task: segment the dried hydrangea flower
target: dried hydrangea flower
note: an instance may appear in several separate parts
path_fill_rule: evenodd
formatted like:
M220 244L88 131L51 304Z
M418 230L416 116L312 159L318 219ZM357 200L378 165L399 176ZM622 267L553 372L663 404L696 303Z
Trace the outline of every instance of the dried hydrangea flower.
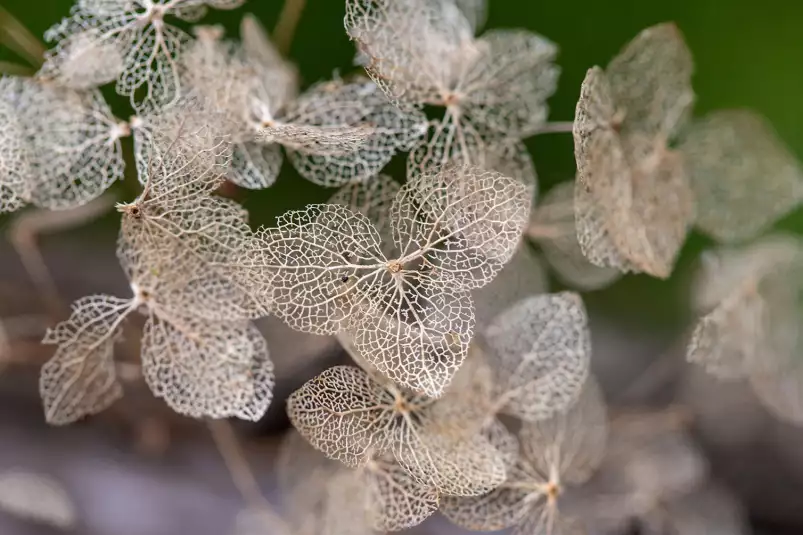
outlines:
M0 473L0 510L16 516L41 522L62 530L71 530L75 528L77 521L77 514L75 505L67 492L59 482L48 476L33 473L18 471Z
M525 423L519 432L520 456L514 467L508 470L507 480L494 490L482 496L472 497L447 497L442 501L441 512L451 521L460 526L473 530L490 531L514 527L513 533L524 535L535 533L549 535L576 533L578 528L574 520L561 515L559 508L562 497L568 487L584 484L600 464L605 450L607 430L605 404L595 382L591 378L579 398L568 410L536 423Z
M116 181L123 178L124 164L120 139L130 134L128 125L114 117L98 90L76 91L45 82L19 78L14 82L7 82L6 89L17 88L5 93L14 104L17 124L22 130L22 142L26 147L25 201L46 209L68 209L82 205L99 196ZM8 152L9 157L21 158Z
M473 307L469 291L487 285L513 256L529 212L530 200L526 187L515 180L490 172L456 166L437 174L414 177L399 191L391 207L391 229L398 256L385 257L379 235L369 218L338 205L309 205L305 210L287 213L278 220L278 227L262 229L240 263L247 269L249 281L263 281L254 291L272 305L271 311L297 330L329 335L348 330L358 349L374 368L403 386L434 396L441 394L465 356L473 329Z
M235 183L250 188L267 187L275 181L281 165L280 147L285 147L290 160L302 176L323 186L337 186L369 179L378 173L397 151L409 151L426 131L426 118L419 112L403 112L392 105L370 80L358 77L348 81L338 80L316 84L298 97L296 70L280 58L254 18L244 19L242 45L223 40L221 33L202 28L196 41L183 59L186 84L224 110L234 123L230 135L235 143L233 163L229 178Z
M449 433L450 426L443 426L432 407L438 403L449 403L414 393L356 367L337 366L327 370L310 381L288 398L287 410L294 426L317 450L352 467L361 467L377 459L376 455L390 454L414 481L448 495L471 496L487 492L505 479L505 467L502 458L492 443L479 434L468 436L463 433Z
M621 271L643 272L661 278L669 277L694 215L693 195L687 181L682 155L668 147L689 112L694 98L690 83L693 68L691 56L677 28L671 24L662 24L644 30L614 58L604 71L598 67L590 68L582 86L574 126L575 154L578 170L575 194L575 206L579 240L584 254L595 265L615 268Z
M533 211L527 233L528 237L539 245L547 260L561 280L570 285L586 291L602 288L610 284L620 277L620 272L614 268L595 266L585 257L577 237L577 229L575 221L574 196L575 183L571 181L556 185L541 199Z
M552 63L557 51L556 46L542 37L522 30L494 30L474 39L476 17L467 18L465 13L477 15L478 10L462 11L454 0L402 0L348 0L345 22L347 31L367 60L366 71L383 91L399 106L409 109L427 105L446 108L443 120L433 124L427 143L412 153L410 159L414 172L427 172L451 163L466 164L507 172L489 165L500 161L495 155L509 139L519 140L538 131L547 118L546 99L555 91L559 69ZM470 2L459 2L464 7Z
M117 255L131 285L133 296L127 299L98 296L77 301L73 315L47 334L44 341L60 345L55 355L42 369L40 387L48 422L63 424L103 409L119 397L121 390L114 373L113 348L123 322L135 310L147 316L142 342L142 373L155 396L162 397L175 411L194 417L236 417L257 420L264 414L272 397L273 369L265 340L248 319L258 314L260 305L234 282L232 248L242 247L249 231L241 208L230 201L213 197L210 192L222 180L226 162L220 160L229 148L225 141L209 142L215 138L204 131L180 131L167 148L151 151L148 179L143 192L134 202L117 206L124 215Z
M783 143L766 119L753 112L745 110L725 110L712 113L694 122L683 135L679 148L684 156L697 206L696 226L719 242L732 242L750 239L764 231L775 221L793 210L803 202L803 171L797 159Z
M704 314L696 325L687 352L688 359L705 367L707 371L721 378L747 378L758 398L779 417L795 422L803 422L803 373L797 356L802 346L799 329L801 319L800 296L802 288L800 282L803 271L803 245L797 237L776 234L742 249L726 249L707 255L697 286L698 307Z
M56 47L48 53L42 75L68 85L78 85L82 88L98 86L116 79L118 93L129 96L133 107L139 111L164 107L173 103L181 94L177 58L190 39L183 31L165 22L165 15L193 21L204 15L206 5L222 9L230 9L243 3L238 0L79 0L69 16L48 30L45 35L46 41L56 41ZM85 69L89 61L98 69L90 71ZM89 78L80 78L87 73Z

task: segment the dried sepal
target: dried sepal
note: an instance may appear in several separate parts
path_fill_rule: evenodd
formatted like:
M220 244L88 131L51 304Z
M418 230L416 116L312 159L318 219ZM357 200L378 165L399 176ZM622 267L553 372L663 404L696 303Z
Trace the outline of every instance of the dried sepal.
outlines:
M321 83L309 89L296 100L274 121L265 124L259 135L264 143L278 142L287 148L289 159L302 176L315 183L325 186L334 187L370 179L385 166L396 152L410 150L425 132L426 120L422 113L413 111L403 112L391 104L373 82L358 78L348 82L339 80Z
M578 103L574 128L575 150L578 172L575 194L575 209L579 241L584 254L595 265L627 271L644 272L662 278L669 276L694 215L693 196L688 185L681 155L667 148L668 136L656 134L652 137L638 130L627 138L623 132L623 121L627 121L627 102L617 102L612 83L608 81L607 73L596 67L590 69L584 81Z
M135 301L103 295L82 298L73 304L73 312L69 318L46 333L42 343L59 345L56 354L42 367L39 386L44 406L46 420L51 424L60 425L71 423L85 416L95 414L105 409L122 396L122 387L117 378L113 356L114 345L120 335L120 327L123 321L139 304Z
M89 24L86 29L80 29L80 24L74 32L61 39L54 48L48 51L45 56L45 63L37 74L39 79L56 81L60 85L74 89L83 90L93 89L117 78L125 69L126 51L119 40L103 38L103 28Z
M753 238L803 202L803 171L797 159L783 143L766 119L753 112L745 110L723 110L711 114L693 123L683 135L679 149L683 154L697 205L696 226L718 241L729 243Z
M538 244L547 260L560 279L566 283L582 290L594 290L607 286L620 277L620 273L617 269L595 266L585 257L577 237L577 229L575 221L574 198L575 185L572 180L555 185L542 199L533 211L527 232L528 236Z
M373 225L382 240L382 251L388 257L394 254L395 246L393 242L390 208L400 188L399 184L388 175L381 174L373 178L341 187L329 200L329 204L336 204L344 206L354 212L363 214Z
M527 421L537 421L552 417L568 408L580 394L589 374L591 346L587 315L579 295L569 292L532 296L521 300L495 318L485 331L483 337L489 349L488 357L495 374L497 392L503 405L503 410Z
M468 529L488 531L515 527L514 533L541 533L552 535L575 533L577 526L573 519L561 517L559 509L560 499L568 486L582 483L598 465L605 448L606 426L605 406L595 382L591 378L577 402L565 412L556 414L553 418L536 423L525 423L520 433L521 454L515 465L509 469L506 481L488 494L475 497L446 497L441 504L441 512L452 522Z
M694 70L692 56L677 26L672 23L662 23L643 30L604 68L611 85L612 96L622 114L621 132L626 144L629 140L640 137L669 139L675 134L689 112L694 100L694 93L691 86L691 77Z
M790 236L779 235L769 237L743 249L725 249L705 255L696 285L698 307L703 314L695 327L687 352L687 359L705 367L707 371L719 377L730 378L761 376L787 367L783 365L797 349L797 339L794 326L800 312L794 296L798 290L795 282L803 263L802 249L798 239Z
M470 289L482 287L490 282L515 253L528 218L531 202L526 186L499 173L468 167L448 167L438 173L421 175L410 179L401 190L391 209L395 242L403 257L418 254L416 250L424 252L424 258L437 275L450 279L459 287Z
M162 317L157 309L152 311L144 329L142 346L143 375L153 394L163 399L175 412L196 418L206 417L217 418L236 417L257 421L263 416L271 400L274 381L273 370L265 340L256 328L248 322L213 322L191 317Z
M47 83L26 80L22 84L18 102L19 116L25 130L25 139L30 151L30 172L29 176L30 202L46 209L67 209L82 205L97 197L115 182L123 178L124 164L120 139L129 134L128 126L114 117L99 91L95 90L80 92Z
M447 494L460 495L476 495L488 491L504 479L504 463L497 451L488 441L477 435L469 438L440 433L428 410L434 401L423 396L409 393L388 382L381 383L361 369L347 366L337 366L326 371L307 383L288 399L288 413L295 427L318 449L350 466L364 466L373 454L386 452L392 455L414 480Z
M9 514L26 519L31 519L54 527L63 530L71 530L75 528L78 516L75 505L68 493L58 481L46 475L20 471L11 471L0 474L0 509Z

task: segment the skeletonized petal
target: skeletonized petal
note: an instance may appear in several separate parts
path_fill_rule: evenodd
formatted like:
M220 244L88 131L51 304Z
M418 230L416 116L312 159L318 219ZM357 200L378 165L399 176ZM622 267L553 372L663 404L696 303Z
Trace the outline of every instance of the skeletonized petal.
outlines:
M803 170L795 157L778 137L767 120L753 112L742 110L723 110L712 114L694 123L684 135L679 149L684 155L690 183L698 206L696 224L701 230L721 242L733 242L753 238L803 202Z
M348 83L340 81L318 84L303 94L282 120L293 125L315 127L325 139L304 139L292 137L277 137L273 139L287 146L290 160L302 176L320 185L334 187L350 183L368 180L379 172L390 160L395 153L408 151L414 147L426 130L426 118L419 111L404 112L392 105L374 83L363 78ZM353 133L359 134L353 145L341 146L344 140L350 139Z
M449 167L436 174L426 174L410 179L401 190L392 207L395 241L403 256L418 251L426 252L425 258L437 276L443 275L460 287L470 289L482 287L490 282L514 254L529 216L531 201L528 188L518 181L495 172L469 167Z
M351 467L358 467L367 462L368 456L373 451L383 451L387 446L387 430L393 422L393 399L382 386L361 369L350 366L334 366L306 383L289 397L287 403L287 412L295 428L316 448L331 458L338 460Z
M69 319L59 324L45 335L43 343L59 345L52 358L42 367L39 386L44 406L46 419L50 424L61 425L71 423L85 416L95 414L105 409L122 396L122 387L117 380L113 356L113 347L120 334L118 330L122 321L133 309L133 301L101 295L82 298L73 304L73 312Z
M690 84L693 71L693 59L681 33L674 23L663 23L644 30L623 49L609 64L605 70L610 82L614 100L619 108L625 110L622 131L623 137L638 136L671 138L688 113L694 100L694 94Z
M422 484L414 478L390 457L377 459L368 464L357 479L366 494L366 507L371 527L380 532L398 531L418 525L438 510L439 494L436 489Z
M496 373L498 392L508 400L504 410L528 421L536 421L551 417L569 407L580 394L589 374L591 347L587 316L579 295L568 292L530 297L520 301L498 316L485 331L484 336L495 362L492 367Z
M152 313L144 328L142 353L143 374L154 395L162 398L175 412L196 418L224 418L234 416L256 421L264 415L272 398L273 370L265 340L256 328L248 322L212 322L191 318L177 318L163 319Z

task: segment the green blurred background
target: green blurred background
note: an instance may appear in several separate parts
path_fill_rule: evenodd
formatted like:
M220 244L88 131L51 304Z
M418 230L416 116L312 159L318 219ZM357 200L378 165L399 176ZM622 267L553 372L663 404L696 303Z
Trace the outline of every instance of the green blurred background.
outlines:
M717 108L750 107L766 115L796 154L803 159L803 2L788 0L669 0L584 0L539 2L535 0L490 0L490 13L487 27L523 27L542 34L560 45L559 64L563 69L557 94L551 99L551 121L571 121L581 82L588 67L606 64L622 46L644 28L662 21L675 21L685 35L697 63L694 84L698 98L695 112L700 115ZM711 243L694 233L689 239L673 277L666 282L643 276L628 276L610 288L586 295L590 309L634 328L676 332L688 322L689 285L698 253ZM308 0L289 56L299 66L304 86L350 70L354 50L343 29L344 0ZM331 193L300 178L287 163L278 183L268 190L244 193L242 198L255 223L271 223L274 217L288 209L326 200ZM543 192L556 183L573 178L574 168L571 135L553 134L530 139L526 142L534 157ZM72 0L0 0L0 4L38 36L69 12ZM244 7L230 12L212 11L203 22L224 24L229 35L235 36L242 13L254 12L268 29L272 28L282 6L282 0L249 0ZM803 213L799 211L779 223L780 228L803 231ZM124 118L127 112L123 98L110 99L115 109ZM13 54L3 49L0 59L17 61Z

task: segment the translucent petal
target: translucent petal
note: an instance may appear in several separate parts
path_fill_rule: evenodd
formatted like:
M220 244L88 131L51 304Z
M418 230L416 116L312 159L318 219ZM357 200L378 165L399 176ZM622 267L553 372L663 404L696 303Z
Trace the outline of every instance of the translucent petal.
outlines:
M437 174L427 174L412 178L405 184L392 207L395 241L403 256L418 250L426 252L426 259L437 276L442 274L461 287L468 289L478 288L489 283L514 254L529 216L531 200L527 187L517 181L494 172L468 167L450 167Z
M260 293L267 294L275 313L295 329L320 334L334 334L348 326L361 299L362 290L372 285L378 276L375 271L360 273L364 265L376 265L375 270L384 268L379 236L367 218L338 205L308 205L305 210L289 212L280 217L276 228L264 229L257 237L250 250L246 251L242 264L250 268L252 279L262 281Z
M97 197L115 182L123 177L124 163L120 138L128 134L127 127L114 118L99 91L79 92L44 83L26 82L22 92L20 117L26 130L26 138L32 152L30 182L32 203L50 209L66 209L84 204Z
M487 494L475 497L443 497L439 511L453 523L461 527L474 531L494 531L504 529L519 524L528 513L528 502L531 494L525 489L508 486L506 482Z
M721 242L731 242L751 239L765 230L778 219L793 210L803 202L803 171L797 159L783 143L766 119L748 110L723 110L709 115L693 124L684 135L679 149L684 155L691 185L698 206L696 224L701 230Z
M56 354L42 367L39 386L48 423L59 425L71 423L85 416L95 414L105 409L122 396L122 386L117 380L113 356L114 345L120 334L119 328L123 320L136 306L136 302L104 295L84 297L73 304L73 311L69 319L61 323L46 333L43 343L59 345Z
M278 177L282 162L282 156L278 145L264 145L253 142L242 142L234 145L231 166L227 174L227 178L236 185L249 189L263 189L271 186Z
M45 54L45 62L37 75L40 79L57 81L61 85L74 89L83 90L93 89L116 79L125 69L124 60L125 52L119 40L111 39L104 39L102 31L98 28L91 27L67 36Z
M392 105L374 83L362 78L350 82L334 81L316 85L303 94L280 120L299 127L306 126L312 129L308 132L299 130L305 137L281 135L281 129L274 134L269 126L263 133L288 147L290 160L302 176L318 184L331 187L369 179L378 173L398 151L408 151L414 147L426 130L426 119L422 113L414 111L404 112ZM343 145L344 141L352 141L353 136L353 144Z
M0 133L0 213L15 211L23 206L30 197L30 155L26 143L24 127L21 122L21 118L13 106L13 98L18 89L19 85L15 79L3 77L0 81L0 124L4 125Z
M383 285L368 307L360 310L360 314L351 331L355 346L369 364L398 384L433 397L441 395L462 363L467 353L474 326L473 306L468 292L453 289L439 281L433 281L411 274L401 279L398 285L392 282Z
M329 203L345 206L354 212L360 213L366 217L373 225L382 240L382 250L386 257L390 257L397 253L393 241L390 208L400 188L399 184L387 175L379 175L366 181L350 184L342 187L329 199Z
M475 32L482 28L484 26L487 19L488 9L487 0L454 0L458 7L470 23Z
M446 96L478 53L472 39L474 28L453 2L431 2L424 0L389 1L385 0L349 0L346 5L345 27L350 37L357 42L359 48L369 59L366 71L383 91L396 103L405 106L418 106L425 103L442 104Z
M571 405L580 394L589 374L591 347L587 316L579 295L568 292L530 297L520 301L498 316L484 332L484 338L490 350L491 365L496 375L497 385L500 394L507 402L504 410L528 421L536 421L553 417Z
M594 290L607 286L620 277L620 273L617 269L597 267L586 259L577 238L577 231L575 222L574 195L575 184L572 180L555 185L543 198L532 214L528 231L529 237L537 242L549 263L563 282L582 290Z
M622 134L626 139L636 136L671 138L690 110L695 97L690 83L693 70L693 60L681 33L674 23L663 23L645 29L622 50L609 64L605 70L610 82L613 96L618 108L624 110L624 117L621 127Z
M476 43L480 52L456 87L455 93L465 95L458 105L478 123L493 131L517 138L532 136L545 123L548 113L546 99L555 92L560 69L553 63L557 54L557 46L543 37L525 30L492 30L484 34Z
M48 476L33 473L13 471L0 474L0 509L7 513L22 518L35 520L63 530L73 530L77 522L77 514L75 505L67 492L59 482Z
M369 525L379 532L398 531L418 525L438 510L439 494L436 489L422 484L411 476L397 463L391 458L379 458L370 462L361 470L356 482L362 489L366 496L365 508L369 517ZM338 492L343 493L342 487Z
M211 322L189 317L162 318L152 313L145 326L142 345L143 374L154 395L162 398L175 412L196 418L224 418L234 416L256 421L263 416L271 400L274 381L273 370L265 340L256 328L248 322Z
M789 357L796 352L800 342L797 323L800 316L800 306L796 299L798 287L789 285L799 276L803 260L801 245L795 237L779 235L766 238L745 249L723 249L707 255L695 285L698 303L704 314L695 327L687 352L689 361L703 365L710 373L723 378L754 377L768 379L766 374L790 373L795 359Z
M606 405L595 379L590 375L578 398L566 411L556 414L551 418L535 422L528 422L523 425L519 435L521 454L528 466L549 477L555 473L559 474L561 482L576 485L588 480L601 463L605 452L608 431Z
M331 458L338 460L351 467L356 467L366 463L371 452L386 450L388 438L387 428L393 421L393 396L361 369L349 366L336 366L326 370L315 378L309 381L287 399L287 412L295 428L316 448Z

